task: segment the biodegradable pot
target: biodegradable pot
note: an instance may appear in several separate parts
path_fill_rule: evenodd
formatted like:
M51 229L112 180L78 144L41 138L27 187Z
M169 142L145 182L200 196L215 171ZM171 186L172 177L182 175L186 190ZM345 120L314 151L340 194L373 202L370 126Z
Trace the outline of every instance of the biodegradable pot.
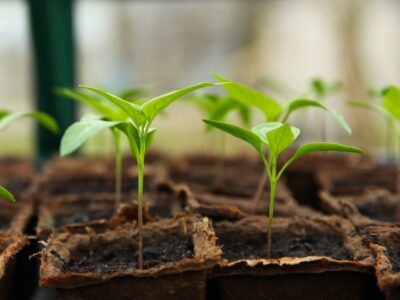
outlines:
M13 292L12 290L15 278L15 273L16 257L23 247L28 244L27 239L22 236L12 236L8 235L0 234L0 300L10 299Z
M399 176L398 178L399 171L398 167L394 165L375 165L373 166L363 166L350 169L320 170L317 175L317 180L321 190L327 191L333 195L337 196L344 195L359 195L370 189L384 189L394 193L398 192Z
M33 215L33 202L22 202L10 203L3 201L0 204L0 234L18 235L22 235L27 227L30 220Z
M15 197L19 200L23 200L24 196L28 191L31 185L33 179L35 175L35 172L31 161L14 158L4 158L0 160L0 185L5 187L12 192Z
M204 299L206 286L206 270L214 265L220 256L221 250L215 243L216 238L208 219L199 220L183 218L176 219L165 219L160 221L147 223L144 227L144 252L145 268L141 270L137 269L137 259L136 246L137 230L129 222L116 228L100 233L83 234L75 233L59 233L52 236L47 245L41 254L40 285L47 287L56 287L59 295L59 299L165 299Z
M394 194L386 190L380 189L369 189L358 195L340 196L335 196L325 191L320 192L321 206L327 213L339 215L346 218L352 218L356 216L364 217L373 220L384 222L396 222L400 221L400 202L399 195Z
M316 299L382 299L375 282L373 266L374 262L371 251L367 247L363 246L362 241L349 221L335 217L308 218L304 217L290 218L278 218L274 220L272 240L272 258L266 258L267 248L267 218L262 216L250 216L235 222L228 221L214 222L214 229L218 238L217 243L223 248L222 259L211 273L207 293L208 299L305 299L309 300Z
M107 174L101 173L88 175L86 172L63 172L57 175L53 174L50 167L49 171L45 171L39 180L35 183L34 192L34 197L37 202L41 201L49 196L70 195L82 195L105 194L115 195L115 177L113 171ZM150 166L146 166L144 177L144 192L150 192L154 190L159 182L165 182L165 173L162 168L160 169ZM134 168L130 168L129 172L123 175L121 184L122 194L128 194L135 193L137 190L137 172Z
M249 215L255 214L260 215L264 215L268 214L269 197L269 193L262 193L258 207L253 199L210 194L194 194L186 185L180 185L181 192L186 200L188 209L191 211L200 215L208 217L214 220L237 220ZM320 213L306 206L299 205L291 196L283 184L279 182L275 205L274 214L279 217L304 216L318 216Z
M317 171L322 169L327 170L337 170L335 169L346 170L351 169L358 162L359 164L362 160L362 165L371 165L370 157L356 155L337 153L314 153L301 157L293 162L285 172L286 183L296 200L301 204L309 206L316 209L320 209L319 204L318 192L319 188L316 176ZM295 150L287 150L280 157L278 164L282 167L285 162L293 155Z
M96 195L84 195L50 196L48 200L43 201L39 207L39 215L37 227L37 233L41 239L46 240L49 234L57 230L66 225L83 224L98 220L111 218L115 213L115 196L107 194L100 194ZM184 212L186 200L175 191L174 187L166 184L159 184L156 192L144 194L145 212L149 214L149 218L172 217ZM123 205L128 205L138 197L124 194L121 200ZM132 217L136 217L136 209Z
M378 222L365 222L365 220L356 219L356 222L363 237L365 242L369 244L375 255L375 271L379 287L385 294L387 300L396 300L400 299L400 224L385 224Z
M241 157L243 156L232 157L221 160L217 157L213 156L194 155L170 161L167 167L168 176L176 183L183 183L189 186L195 192L220 194L235 197L252 198L257 188L258 183L263 174L265 169L260 160L255 157ZM221 164L223 161L223 167Z

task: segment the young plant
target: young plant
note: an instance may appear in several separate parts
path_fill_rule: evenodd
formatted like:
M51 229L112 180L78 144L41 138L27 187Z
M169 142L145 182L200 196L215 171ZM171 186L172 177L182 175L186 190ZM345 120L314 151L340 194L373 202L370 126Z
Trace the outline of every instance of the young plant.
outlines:
M295 112L301 109L313 107L321 109L329 113L346 132L351 133L351 129L343 116L335 110L329 108L324 104L317 100L302 98L298 98L288 101L282 105L274 99L252 88L229 80L219 75L215 75L214 77L221 82L226 82L223 86L229 96L245 106L255 108L262 112L264 115L266 122L277 122L286 123L291 115ZM261 195L268 178L266 172L259 182L258 187L254 196L255 210L258 207ZM329 89L319 82L315 85L317 86L321 85L321 94L326 94Z
M101 97L77 89L65 88L60 88L56 90L58 94L84 104L92 108L100 117L94 117L86 116L80 121L71 126L75 126L68 132L66 132L68 138L69 133L75 134L74 128L85 128L92 122L98 122L100 119L106 121L122 121L127 119L128 115L116 105L105 100ZM115 149L115 213L117 213L119 209L121 201L122 169L122 143L120 131L113 127L108 127L112 135ZM137 103L140 102L139 97L143 97L145 93L145 90L141 88L134 88L120 92L120 97L125 100ZM76 143L70 147L61 147L61 156L65 156L70 154L77 150L83 144Z
M354 107L363 108L376 112L386 119L386 123L387 121L388 133L386 139L386 144L387 156L390 157L391 144L396 149L397 147L397 155L399 151L399 145L395 142L400 134L399 122L400 120L400 88L393 86L389 86L379 90L373 90L369 93L380 99L380 103L371 103L369 102L356 100L352 101L348 101L348 104Z
M191 92L198 89L210 86L221 85L219 84L205 82L194 85L153 98L141 105L130 102L110 93L93 87L81 86L98 94L122 110L129 117L125 120L115 121L96 119L89 117L86 122L84 119L80 124L70 128L69 132L64 137L61 146L62 152L76 144L81 144L86 140L104 128L115 128L125 134L129 143L130 149L137 162L138 184L137 202L138 204L138 268L143 269L143 186L145 162L145 156L153 139L155 131L151 126L155 118L174 101Z
M204 118L220 121L224 121L230 113L237 112L241 122L246 127L250 125L251 116L251 112L249 108L234 99L216 94L199 94L188 97L188 101L198 107L205 114ZM217 187L222 181L224 170L225 142L225 138L223 134L216 137L222 142L218 143L220 147L220 154L215 166L215 176L216 178L215 183ZM206 132L210 133L214 127L206 126Z
M0 130L4 129L13 123L21 119L25 118L29 118L37 121L44 127L48 129L54 133L57 133L59 130L57 122L50 116L48 114L40 112L24 112L26 113L19 112L15 113L8 111L4 110L0 110ZM7 200L11 202L15 202L15 199L11 192L10 192L4 187L0 186L0 199Z
M315 142L304 144L298 148L292 157L279 169L277 165L278 159L282 152L295 142L300 133L299 129L286 123L272 122L261 124L249 130L231 124L210 120L202 120L207 124L245 141L255 148L264 163L270 184L270 188L269 209L268 213L269 219L267 233L268 231L267 244L267 255L271 258L271 253L272 229L276 189L278 182L284 172L289 166L293 162L300 157L313 152L328 151L334 151L347 152L362 153L362 150L358 148L341 144L322 142ZM269 151L267 156L264 152L264 146Z

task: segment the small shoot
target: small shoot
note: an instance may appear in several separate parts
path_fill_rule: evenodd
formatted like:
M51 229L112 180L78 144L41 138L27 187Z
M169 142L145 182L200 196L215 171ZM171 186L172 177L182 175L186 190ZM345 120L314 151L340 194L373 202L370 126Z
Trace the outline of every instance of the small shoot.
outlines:
M375 112L381 115L387 122L388 132L386 140L386 149L388 159L391 155L390 152L392 144L396 150L397 149L396 153L399 154L400 150L399 144L395 142L398 138L400 134L399 122L400 120L400 88L393 86L389 86L381 89L376 89L370 90L370 94L380 99L380 103L374 103L363 101L358 100L348 101L347 103L351 106L359 108L367 109Z
M252 88L229 80L219 75L213 75L216 79L222 82L227 82L223 86L229 96L246 107L256 108L264 114L265 120L267 122L277 122L286 123L295 111L296 112L302 109L314 107L325 111L331 115L336 121L347 133L351 134L351 129L344 117L338 112L328 107L320 101L301 97L281 104L274 99ZM267 175L266 172L260 180L254 196L254 205L256 211L258 208L262 191L263 191L267 181ZM329 85L318 79L314 84L319 87L315 89L319 91L320 95L326 95L334 91L337 84L333 84Z
M54 133L58 133L59 129L58 125L54 118L45 113L41 112L12 112L5 110L0 110L0 130L4 130L13 123L21 119L27 118L35 120L44 127ZM0 186L0 199L6 200L10 202L15 202L15 199L11 192L4 187Z
M98 114L98 116L85 115L80 121L74 124L66 131L61 144L61 156L69 155L76 151L87 140L103 129L109 128L113 138L115 150L114 149L115 163L115 213L118 213L121 204L122 184L122 141L120 131L113 127L116 123L112 122L125 121L129 116L116 105L105 100L100 96L76 89L66 88L59 88L55 91L60 95L81 103L92 108L92 110ZM145 90L142 88L134 88L120 92L121 98L131 102L140 102L139 98L145 96ZM79 132L84 129L85 132Z
M150 147L155 131L151 126L155 118L172 103L182 97L194 91L205 87L221 85L221 83L214 83L204 82L181 89L173 91L151 99L141 104L137 104L124 99L100 89L86 86L80 86L97 94L120 109L127 117L125 120L115 121L96 119L81 120L81 124L75 124L69 129L72 133L63 138L63 142L61 146L62 151L71 147L75 144L80 144L95 134L103 128L111 128L121 131L127 138L131 152L137 162L138 184L137 202L138 204L138 268L143 270L143 193L145 161L145 156ZM88 122L83 125L82 122Z
M272 240L272 230L276 190L278 182L284 172L292 162L304 155L315 152L328 151L350 152L357 153L363 153L360 148L335 143L319 142L315 142L304 144L298 148L292 157L279 169L277 165L278 159L281 153L294 143L300 133L299 129L286 123L272 122L261 124L249 130L231 124L210 120L202 120L207 124L223 131L231 135L243 140L253 146L263 161L270 184L270 194L268 215L269 219L267 231L268 232L267 241L267 256L271 258ZM264 147L268 151L268 155L265 154Z

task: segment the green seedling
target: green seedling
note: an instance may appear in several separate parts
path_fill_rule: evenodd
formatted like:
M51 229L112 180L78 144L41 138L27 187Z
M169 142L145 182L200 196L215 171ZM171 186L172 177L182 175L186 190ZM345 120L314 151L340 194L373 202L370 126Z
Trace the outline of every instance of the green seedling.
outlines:
M234 99L216 94L197 94L199 95L194 95L188 98L188 102L197 106L204 114L204 118L220 121L224 121L232 112L237 112L241 122L245 127L250 126L251 112L249 108ZM225 142L225 137L221 132L221 136L217 136L217 138L220 143L214 143L219 145L221 151L215 166L215 178L216 176L215 185L217 186L221 183L224 171ZM206 126L206 132L210 133L214 127L211 126Z
M205 123L219 129L248 143L255 148L264 163L266 172L268 175L270 186L269 210L268 213L269 219L267 233L268 231L267 244L267 255L271 258L271 251L272 231L275 197L277 184L282 175L292 162L304 155L315 152L328 151L334 151L347 152L362 153L362 150L358 148L341 144L322 142L314 142L301 145L286 163L279 169L277 165L278 159L282 152L295 142L300 133L299 129L286 123L275 122L271 122L259 125L249 130L231 124L210 120L204 120ZM267 156L264 152L264 146L268 152Z
M395 149L399 147L398 143L395 142L400 134L399 122L400 120L400 88L393 86L389 86L381 89L370 90L371 95L380 99L380 103L374 103L363 101L355 100L346 102L351 106L361 108L367 109L375 112L379 114L386 120L388 129L388 133L386 139L386 144L387 156L390 157L391 144ZM397 149L396 153L399 153L399 149Z
M13 123L21 119L25 118L29 118L35 120L44 127L53 132L54 133L58 133L59 129L57 122L50 116L45 113L39 112L27 112L23 113L19 112L15 113L4 110L0 110L0 131L6 128ZM15 199L11 192L4 188L5 187L0 186L0 198L14 203Z
M96 94L91 94L87 92L76 89L66 88L60 88L56 90L58 94L84 104L92 108L93 111L97 113L100 117L94 117L86 116L80 121L73 125L75 127L69 131L74 133L74 128L85 128L91 122L97 122L101 120L106 121L122 121L127 119L128 115L116 105L105 100ZM117 129L113 127L105 127L109 128L112 135L115 149L115 213L117 213L119 209L121 201L122 169L122 145L121 132ZM134 88L120 92L120 98L121 98L134 103L141 103L139 99L145 95L145 90L142 88ZM75 143L72 147L62 148L61 155L65 156L70 154L77 150L83 144Z
M126 120L116 121L104 120L90 116L86 118L79 123L70 127L65 134L61 143L61 152L68 152L70 147L76 147L75 144L81 144L101 130L105 128L115 128L121 131L127 138L131 152L137 162L138 184L137 202L138 204L138 268L143 269L143 185L146 153L150 147L155 131L151 126L155 118L174 101L198 89L219 84L205 82L194 85L153 98L146 102L139 105L128 101L110 93L93 87L80 86L96 93L119 108L128 116Z
M281 104L274 99L252 88L229 80L219 75L215 75L214 77L221 82L226 82L223 86L229 96L245 106L255 108L262 112L265 118L266 122L277 122L286 123L294 112L307 108L313 107L321 109L329 113L346 132L351 133L351 129L343 116L335 110L329 108L320 101L311 99L299 98L294 99ZM261 195L267 181L267 174L266 172L259 183L254 197L255 209L258 207ZM321 85L320 93L325 95L329 89L323 84L320 81L317 86Z

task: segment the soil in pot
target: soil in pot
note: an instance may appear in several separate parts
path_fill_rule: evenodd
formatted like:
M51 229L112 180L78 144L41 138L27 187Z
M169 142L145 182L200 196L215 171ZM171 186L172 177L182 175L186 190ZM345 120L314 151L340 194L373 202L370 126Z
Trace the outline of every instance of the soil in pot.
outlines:
M79 196L75 195L59 196L50 196L48 201L43 201L39 208L39 219L37 229L38 234L44 239L52 232L66 225L77 224L82 224L102 219L109 219L114 215L115 207L115 196L108 194L99 194L97 195L85 195ZM154 193L145 193L143 199L147 208L146 210L152 218L159 218L172 217L184 211L185 200L178 196L175 192L174 187L167 184L160 184ZM136 198L135 195L124 195L121 200L123 205L129 205L132 200Z
M0 185L5 187L19 200L23 200L23 197L30 187L35 174L35 172L31 161L14 158L2 158L0 161Z
M400 299L400 224L391 224L376 222L366 222L363 220L357 220L359 230L365 241L374 252L376 258L375 261L375 270L379 286L385 293L387 300L396 300Z
M42 253L41 284L45 286L55 286L58 290L60 299L98 299L110 297L114 299L176 299L205 299L206 269L214 264L219 257L220 251L215 245L215 237L210 225L207 220L193 221L185 219L175 220L164 220L153 223L147 223L144 227L144 251L145 267L142 271L137 269L136 240L137 231L129 224L98 234L87 235L63 233L58 234L51 239ZM182 226L182 221L186 222L186 231Z
M340 215L344 217L350 218L355 215L359 215L373 220L385 222L395 222L400 221L400 202L399 196L386 190L378 189L369 189L358 195L342 196L334 196L325 191L320 193L321 205L326 212Z
M374 165L376 166L359 167L345 170L320 170L317 177L318 183L321 187L321 189L327 191L336 196L343 195L358 195L369 189L376 189L378 188L387 190L393 193L398 192L398 167L394 165Z
M27 241L23 236L18 237L14 237L2 234L0 237L0 300L13 299L17 298L12 298L13 292L13 288L14 284L18 284L14 281L16 280L15 276L17 271L16 268L16 256L27 243Z
M213 223L218 240L217 244L223 248L222 260L212 273L208 290L209 299L265 299L266 294L272 299L381 299L381 295L376 285L373 273L373 261L372 254L367 247L363 247L361 239L350 222L334 217L306 218L276 218L274 228L272 246L272 258L266 258L267 248L267 217L248 217L239 221L233 222L224 221Z

